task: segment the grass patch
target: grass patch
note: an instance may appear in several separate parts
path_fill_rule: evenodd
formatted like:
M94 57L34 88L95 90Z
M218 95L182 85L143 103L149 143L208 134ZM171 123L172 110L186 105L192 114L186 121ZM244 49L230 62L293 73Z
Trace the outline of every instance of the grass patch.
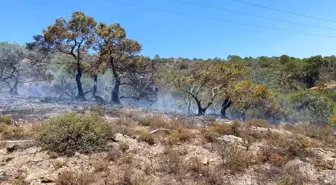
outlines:
M149 144L149 145L153 145L155 144L155 140L153 136L154 135L152 135L148 132L147 131L143 131L137 139L139 142L145 142Z
M13 124L14 121L13 120L12 116L8 115L0 115L0 123L11 125L9 124Z
M58 185L88 185L94 182L93 174L88 172L76 172L68 170L67 170L60 173L59 172L58 178L55 184Z

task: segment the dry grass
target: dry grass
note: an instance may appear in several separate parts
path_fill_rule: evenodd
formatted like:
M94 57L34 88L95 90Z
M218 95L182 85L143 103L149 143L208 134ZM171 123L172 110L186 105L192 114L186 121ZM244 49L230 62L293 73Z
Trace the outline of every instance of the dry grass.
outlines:
M183 127L181 127L177 128L178 129L172 131L169 135L167 139L167 143L171 145L179 144L180 143L190 141L190 140L192 137L192 135L190 131Z
M62 168L64 165L65 167L65 165L67 161L66 160L56 159L53 163L54 167L56 170Z
M129 145L125 142L121 142L120 144L119 142L120 149L122 152L126 152L129 148Z
M100 106L98 105L94 105L96 106L92 106L90 109L91 112L94 113L99 114L97 115L103 116L105 113L104 109Z
M151 129L166 128L168 129L171 128L171 123L167 120L161 116L157 115L156 115L151 118L151 122L150 125Z
M226 167L231 173L244 172L244 170L250 167L253 163L253 157L251 152L242 149L237 147L238 146L234 146L224 143L226 142L224 142L215 145L215 149L221 158L222 164L222 166Z
M142 176L137 175L133 173L132 168L131 166L127 165L126 165L122 167L116 172L109 172L106 179L105 178L104 184L109 185L145 185L149 184L147 180Z
M109 161L103 160L105 159L96 159L92 161L92 165L95 171L95 172L99 172L106 171L107 170L109 165Z
M133 162L134 154L130 153L125 154L127 155L122 155L119 161L118 161L120 165L131 165Z
M3 139L25 139L29 138L32 134L24 129L24 128L19 126L9 125L1 123L0 124L0 138Z
M311 157L311 154L312 155L310 150L315 144L312 140L307 138L303 136L293 135L290 136L286 135L282 135L274 133L269 132L266 140L267 146L263 148L263 156L264 160L271 163L276 165L281 166L287 162L287 161L298 157L302 159L304 159L307 157Z
M13 180L11 184L14 185L29 185L29 183L25 180L27 176L25 171L19 170L19 175Z
M107 160L112 161L116 161L120 158L122 154L119 150L111 149L110 149L107 154Z
M235 121L231 124L227 124L217 123L216 122L207 127L202 130L202 133L207 142L212 142L216 141L215 138L216 137L223 135L234 135L239 137L241 134L241 129L240 131L241 124L239 121Z
M336 136L334 133L334 129L332 126L328 125L320 126L322 125L306 124L296 125L286 124L285 126L284 124L284 129L289 131L295 134L299 134L304 135L311 138L316 140L323 143L321 147L336 147Z
M136 126L136 122L132 119L123 117L119 119L110 123L109 124L109 128L111 133L121 133L121 134L130 136L134 135L135 130L134 132L133 128Z
M179 151L170 147L167 147L164 152L164 154L162 157L160 171L164 172L162 173L168 174L181 175L183 170L184 170L183 168L181 155Z
M12 116L8 115L0 115L0 123L3 123L8 125L13 124L14 121L13 120Z
M155 140L153 136L153 135L146 131L143 131L137 139L139 142L145 142L149 144L149 145L153 145L155 144Z
M56 183L56 185L88 185L94 182L94 176L92 173L86 172L77 172L66 170L68 171L64 171L59 174Z
M274 125L271 125L268 121L260 119L250 119L252 120L248 120L247 124L250 126L258 127L267 128L274 128Z

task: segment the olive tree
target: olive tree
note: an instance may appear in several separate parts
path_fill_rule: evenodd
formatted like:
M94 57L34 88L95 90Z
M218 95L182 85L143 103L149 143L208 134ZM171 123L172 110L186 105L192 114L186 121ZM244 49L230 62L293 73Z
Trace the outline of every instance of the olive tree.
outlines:
M37 51L28 51L23 47L17 44L4 43L0 43L0 83L9 89L10 94L14 95L18 95L18 85L25 83L31 83L50 79L53 77L47 73L47 69L46 62L48 59L48 55Z
M59 52L63 54L71 56L74 59L71 62L75 63L76 67L76 82L78 91L77 96L78 99L85 100L85 94L82 85L81 79L83 74L82 63L83 56L91 49L95 40L95 32L96 22L93 17L87 16L82 12L73 12L70 20L66 20L63 18L58 18L53 25L48 26L47 29L43 30L43 35L38 37L34 37L36 43L31 43L30 46L41 45L50 51Z
M98 36L96 48L98 52L98 59L100 68L105 68L105 71L110 72L113 80L111 83L111 103L116 104L121 104L120 99L132 99L136 100L145 99L150 101L154 101L158 91L153 88L154 84L154 71L155 73L153 62L148 58L136 55L141 51L141 45L136 41L127 38L125 30L118 24L113 24L107 25L104 23L99 23L96 29L97 36ZM121 87L123 87L124 91L121 91ZM120 92L124 92L122 96Z

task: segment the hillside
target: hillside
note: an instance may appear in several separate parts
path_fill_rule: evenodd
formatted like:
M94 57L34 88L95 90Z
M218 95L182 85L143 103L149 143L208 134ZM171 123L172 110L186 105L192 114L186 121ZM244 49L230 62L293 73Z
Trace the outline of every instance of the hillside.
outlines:
M95 118L98 123L100 119L111 128L107 133L111 136L103 150L79 153L75 150L83 149L65 142L71 152L63 155L61 151L56 152L44 149L46 143L41 142L39 135L44 132L40 121L35 120L34 124L26 124L16 127L1 123L2 139L0 153L0 177L2 184L54 184L58 185L121 184L221 184L243 185L254 184L284 185L291 184L319 184L332 185L336 183L336 135L332 128L327 126L322 127L311 125L295 125L287 124L273 125L261 120L251 120L247 122L231 121L208 116L202 117L188 117L176 114L164 114L153 111L146 111L138 109L119 109L94 107L90 109L72 110L82 115L80 120L87 116L101 116ZM59 132L51 130L46 133L51 136ZM53 145L55 149L60 143L54 141ZM71 119L63 116L58 121ZM30 117L27 121L32 122L35 117ZM85 135L86 131L84 129L81 133ZM1 122L5 122L4 115ZM63 130L59 126L58 130Z

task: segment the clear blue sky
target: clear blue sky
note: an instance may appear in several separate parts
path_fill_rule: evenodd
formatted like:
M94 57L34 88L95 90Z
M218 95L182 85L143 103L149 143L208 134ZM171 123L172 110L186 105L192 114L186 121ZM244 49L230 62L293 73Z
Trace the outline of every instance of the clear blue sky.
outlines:
M201 16L212 17L216 19L221 19L296 31L328 35L336 37L336 31L324 30L255 18L204 8L184 4L171 0L118 0L125 3L134 4L142 7L125 6L113 0L59 0L55 1L37 0L0 0L0 41L16 42L22 44L31 41L33 35L39 34L58 17L70 18L71 12L79 10L89 15L95 17L97 21L102 21L108 23L119 23L126 29L128 37L139 41L143 47L142 54L152 57L157 53L162 57L212 58L217 57L225 58L229 55L252 56L278 56L282 54L286 54L297 57L308 57L312 55L329 55L336 54L336 39L319 37L264 29L190 17L145 9L144 6ZM246 1L295 12L324 18L336 21L336 0L244 0ZM336 29L336 23L329 23L268 10L250 6L229 0L185 0L223 8L275 18L287 20Z

